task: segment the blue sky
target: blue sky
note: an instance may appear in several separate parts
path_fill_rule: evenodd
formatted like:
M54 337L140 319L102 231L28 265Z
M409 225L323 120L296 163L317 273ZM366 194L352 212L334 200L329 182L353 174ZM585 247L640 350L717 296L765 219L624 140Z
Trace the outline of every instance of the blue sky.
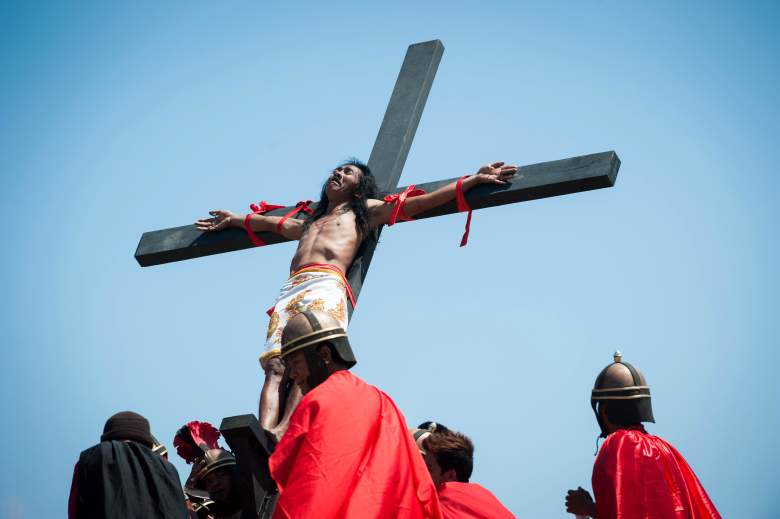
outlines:
M567 488L589 487L597 427L589 406L589 390L616 347L645 373L652 388L656 422L647 428L671 442L686 456L724 517L766 518L776 510L778 401L778 208L778 58L777 7L771 3L597 2L282 3L262 2L4 3L0 8L0 196L4 209L0 327L4 351L2 442L9 447L0 482L0 518L64 517L72 467L80 451L97 442L105 419L118 410L133 409L150 418L154 434L169 444L181 424L255 411L261 378L256 358L262 347L267 309L286 276L292 243L142 270L132 256L142 231L187 224L215 207L241 211L260 198L282 204L315 197L328 170L347 156L368 157L406 48L411 43L440 38L446 50L401 181L405 184L455 177L494 159L526 164L609 150L616 150L623 163L615 188L475 212L469 247L457 248L465 217L459 215L400 225L384 232L350 330L359 361L354 373L391 394L411 423L436 419L473 437L477 447L474 480L492 490L518 517L567 517L562 504ZM190 470L175 459L182 478Z

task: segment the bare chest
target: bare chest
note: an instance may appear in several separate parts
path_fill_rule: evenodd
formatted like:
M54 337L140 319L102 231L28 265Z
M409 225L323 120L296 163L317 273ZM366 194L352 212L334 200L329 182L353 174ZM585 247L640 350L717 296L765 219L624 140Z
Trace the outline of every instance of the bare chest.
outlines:
M351 244L355 244L358 239L354 213L348 212L325 216L312 223L301 238L301 245L311 248L334 248L347 247Z

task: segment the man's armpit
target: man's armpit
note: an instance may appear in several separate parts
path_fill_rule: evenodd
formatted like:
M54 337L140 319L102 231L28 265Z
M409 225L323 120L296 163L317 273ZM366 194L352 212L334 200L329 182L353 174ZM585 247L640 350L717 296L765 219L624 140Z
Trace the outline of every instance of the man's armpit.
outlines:
M393 204L382 200L372 199L368 199L367 204L372 226L376 226L386 224L388 221L393 209Z

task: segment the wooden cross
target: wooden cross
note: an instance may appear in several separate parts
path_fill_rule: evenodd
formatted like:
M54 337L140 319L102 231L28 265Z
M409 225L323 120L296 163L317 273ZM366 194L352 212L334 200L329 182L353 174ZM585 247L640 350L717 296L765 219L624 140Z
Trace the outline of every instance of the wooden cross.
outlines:
M402 192L397 185L444 49L443 44L438 39L409 46L368 162L382 192ZM621 163L614 151L599 153L520 167L517 175L506 185L480 185L468 191L465 196L471 208L478 209L613 186ZM228 229L214 233L201 233L193 224L179 227L147 232L142 235L135 254L136 261L144 267L255 247L244 230ZM361 247L347 273L348 280L357 299L362 288L377 242L368 239ZM415 216L416 220L458 212L453 201ZM269 232L262 232L257 234L267 245L289 241L280 235ZM457 179L446 179L417 186L430 192ZM290 211L292 206L266 213L280 217Z
M398 183L444 49L439 39L409 46L368 163L382 192L401 192ZM464 195L472 210L614 186L621 161L613 151L599 153L520 167L518 174L505 185L479 184ZM254 247L244 230L229 229L214 233L200 233L193 224L143 233L134 257L142 267L156 265ZM253 414L224 418L220 429L236 455L240 471L253 481L252 503L243 512L242 519L271 516L275 499L275 486L267 472L268 443ZM356 299L359 295L376 246L377 240L365 240L346 274ZM415 220L458 212L453 201L415 216ZM257 235L268 245L289 240L274 233L264 232ZM417 185L429 193L457 179L448 179ZM277 216L284 215L293 208L288 207L266 213Z

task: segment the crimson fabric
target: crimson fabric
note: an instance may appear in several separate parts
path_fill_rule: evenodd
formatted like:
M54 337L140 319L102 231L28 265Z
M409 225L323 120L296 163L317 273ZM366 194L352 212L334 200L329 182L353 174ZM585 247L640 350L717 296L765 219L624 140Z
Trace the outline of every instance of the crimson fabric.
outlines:
M594 465L592 483L600 519L700 519L721 517L696 476L680 453L672 446L661 438L647 433L641 426L619 430L609 435L600 450Z
M389 396L346 371L338 371L305 395L291 417L289 427L269 460L271 473L278 486L280 494L274 514L274 519L289 518L302 519L440 518L441 514L435 488L422 458L409 432L404 418Z
M442 513L444 519L514 519L515 517L492 493L480 485L474 483L448 482L440 485L438 495Z
M219 449L218 440L222 434L209 422L191 421L177 431L173 441L173 444L177 451L177 454L190 464L203 457L204 453L208 450Z
M260 206L256 204L250 204L251 213L247 214L244 219L244 226L248 236L254 245L258 247L268 245L260 238L259 238L251 228L250 221L251 216L255 214L262 215L272 210L283 208L284 206L269 204L262 200ZM291 217L302 211L312 216L313 211L309 206L312 200L298 202L295 207L283 216L276 225L276 233L281 233L283 224Z
M277 224L276 229L276 233L281 233L283 225L287 219L301 211L309 215L313 215L313 210L309 206L312 202L310 199L305 201L299 201L293 209L287 213L281 218Z
M465 175L458 180L456 184L456 206L458 211L461 212L468 211L468 214L464 233L461 240L460 247L465 246L468 242L468 238L470 233L470 229L472 214L472 210L465 198L462 185L463 181L471 175Z
M251 216L255 214L262 215L272 210L282 208L285 206L269 204L265 201L261 201L260 207L256 204L250 204L251 213L247 214L244 219L244 227L250 239L256 247L267 245L263 240L258 237L251 228L250 221Z
M405 215L403 211L403 207L408 197L413 197L422 195L427 193L421 189L415 189L415 185L411 185L401 192L383 197L385 202L394 204L394 208L387 225L392 226L398 221L409 221L414 219Z

